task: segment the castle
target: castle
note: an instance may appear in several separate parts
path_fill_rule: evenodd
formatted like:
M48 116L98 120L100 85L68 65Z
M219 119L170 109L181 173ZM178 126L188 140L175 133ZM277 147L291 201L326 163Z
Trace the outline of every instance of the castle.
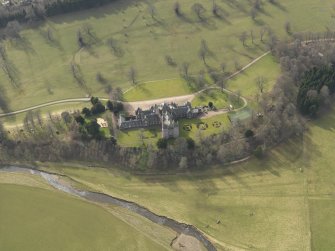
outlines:
M138 128L143 128L155 126L161 126L162 130L162 137L167 139L170 138L175 138L179 137L179 124L177 120L187 118L189 119L197 117L202 113L202 109L198 107L193 108L190 102L186 102L186 103L182 105L178 105L175 103L163 103L159 105L155 105L147 110L143 110L139 108L135 111L135 115L129 116L119 115L118 125L121 130L131 129Z

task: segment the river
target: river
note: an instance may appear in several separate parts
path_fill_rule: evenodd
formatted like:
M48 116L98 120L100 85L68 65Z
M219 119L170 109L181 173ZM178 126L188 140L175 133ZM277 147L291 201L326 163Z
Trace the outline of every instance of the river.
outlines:
M207 249L209 251L216 251L215 247L209 240L205 235L192 225L187 224L179 222L173 219L163 216L158 215L154 213L148 209L136 203L118 198L102 193L85 190L80 190L73 187L69 184L59 181L60 176L43 171L38 170L29 168L12 166L7 166L9 167L0 168L0 171L19 173L28 173L41 176L43 178L53 187L66 193L75 196L83 198L89 201L94 202L119 206L127 209L146 218L155 223L169 228L180 234L182 234L193 237L200 241Z

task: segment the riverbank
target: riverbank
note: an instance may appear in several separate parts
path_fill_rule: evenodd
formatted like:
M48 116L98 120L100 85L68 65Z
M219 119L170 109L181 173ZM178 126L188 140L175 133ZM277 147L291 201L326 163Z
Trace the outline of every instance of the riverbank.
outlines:
M139 205L133 202L121 199L102 193L83 190L75 189L69 184L65 182L61 181L60 176L43 171L21 167L11 166L9 167L4 167L0 169L3 172L15 172L19 173L21 172L28 173L40 176L46 180L51 186L68 194L79 197L91 202L99 203L103 204L120 206L138 214L146 218L155 223L169 228L180 234L187 236L191 236L195 238L199 241L205 246L207 250L212 251L216 250L215 246L209 241L205 235L196 228L194 226L183 223L178 222L175 220L164 216L158 215L152 212L146 208Z

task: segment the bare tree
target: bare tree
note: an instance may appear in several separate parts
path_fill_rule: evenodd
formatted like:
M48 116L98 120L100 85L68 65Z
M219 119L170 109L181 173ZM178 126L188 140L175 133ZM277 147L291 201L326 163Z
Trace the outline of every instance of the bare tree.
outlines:
M133 67L131 67L128 72L128 78L132 83L132 84L136 85L137 83L137 72L135 68Z
M5 32L6 36L10 37L11 38L19 38L20 36L19 32L21 31L21 26L18 21L14 20L16 21L11 21L7 23L7 25L5 29Z
M30 22L32 21L37 18L36 17L34 10L31 8L26 8L25 11L26 12L25 19L29 20L27 21Z
M144 144L144 140L145 138L144 133L144 129L142 128L139 130L139 134L138 134L140 142L142 143L143 146Z
M258 76L256 79L256 84L258 89L261 94L264 92L266 81L264 77L262 76Z
M157 12L156 8L153 4L149 4L148 9L150 16L151 14L152 19L156 19Z
M77 32L77 41L80 48L82 48L86 46L86 43L83 36L82 32L79 30Z
M287 21L284 26L286 33L290 35L292 34L291 25L289 21Z
M255 20L257 16L258 12L256 8L252 8L250 12L250 14L253 20Z
M0 144L5 140L7 139L7 132L4 127L1 121L0 122Z
M239 90L236 91L236 96L237 102L240 106L241 103L241 91Z
M117 87L113 93L113 96L114 100L121 101L123 100L123 92L121 88L119 87Z
M118 48L118 44L116 40L112 38L111 38L107 40L107 43L114 52L114 53L116 52Z
M107 84L108 81L107 80L103 75L101 72L97 72L96 77L97 82L99 82L99 83L104 85Z
M37 110L35 113L35 115L37 119L37 121L41 129L43 126L43 118L42 118L40 110Z
M261 28L260 33L260 41L263 42L264 36L267 30L266 28Z
M226 84L226 80L223 78L221 78L215 83L222 88L222 92L225 88Z
M192 7L192 9L196 14L201 21L203 21L204 17L203 18L203 13L206 11L202 4L198 3L195 3Z
M212 12L215 17L217 17L221 18L222 16L222 12L223 12L221 8L214 2L212 8Z
M253 45L254 43L254 35L253 30L250 30L250 36L252 43Z
M240 69L241 71L242 67L240 63L238 62L240 61L235 60L234 62L235 70L239 71Z
M93 32L93 28L92 25L91 25L87 23L85 23L84 25L83 23L82 29L84 32L85 33L90 36L92 37L94 36Z
M176 66L177 64L176 63L171 56L167 55L166 54L165 59L166 63L171 66Z
M239 37L239 39L242 43L245 48L246 44L245 43L248 37L248 36L247 32L242 32Z
M205 71L201 70L200 70L198 75L197 82L197 86L199 90L203 89L206 84L205 73Z
M207 56L209 51L206 40L203 39L201 42L201 44L199 52L199 56L203 61L206 66L207 64L206 60L206 56Z
M53 42L54 40L53 32L51 28L48 28L47 31L47 37L48 41Z
M262 3L261 0L255 0L253 6L255 9L259 11L260 10L261 10L262 5L261 7Z
M278 41L278 40L275 34L271 33L270 34L270 35L268 43L267 43L270 50L271 50L272 52L275 47Z
M226 69L226 63L221 63L221 66L220 64L222 72L224 73Z
M180 160L179 164L179 168L182 169L186 169L188 166L188 162L187 164L188 160L187 157L182 157Z
M182 15L180 6L179 2L176 2L174 5L174 11L177 16L181 16Z
M190 64L186 62L184 62L183 64L182 62L181 69L181 70L183 78L188 79L189 77L189 68Z
M329 105L330 103L330 93L329 89L327 85L325 85L321 88L320 92L320 96L322 101L325 105Z

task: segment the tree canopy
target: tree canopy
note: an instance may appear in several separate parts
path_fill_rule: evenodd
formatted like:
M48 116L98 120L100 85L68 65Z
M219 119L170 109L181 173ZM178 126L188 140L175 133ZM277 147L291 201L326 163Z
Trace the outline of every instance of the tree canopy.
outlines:
M335 70L334 65L330 66L325 66L317 68L316 67L306 72L301 82L297 98L297 104L300 111L303 115L308 115L315 116L322 102L322 98L320 94L321 89L325 86L328 86L329 94L333 94L335 90Z

